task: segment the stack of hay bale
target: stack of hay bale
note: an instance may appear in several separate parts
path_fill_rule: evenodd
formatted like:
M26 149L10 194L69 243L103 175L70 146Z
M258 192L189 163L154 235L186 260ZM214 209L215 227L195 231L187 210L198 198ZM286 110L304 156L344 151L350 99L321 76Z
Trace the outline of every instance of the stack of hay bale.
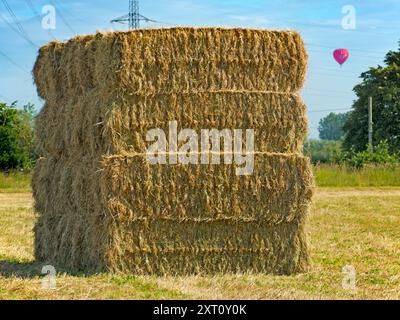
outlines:
M309 161L301 153L307 130L306 109L298 93L304 82L308 59L301 38L296 32L259 30L208 28L174 28L166 29L108 33L77 37L65 43L53 42L41 48L34 70L35 81L45 104L37 119L37 143L40 156L33 178L33 189L38 220L35 229L35 253L37 260L76 270L97 271L107 270L143 274L176 274L240 272L256 272L286 274L308 270L308 256L304 228L313 190L313 181ZM179 128L202 129L255 129L255 164L253 175L239 176L235 174L236 164L202 165L152 165L145 159L149 143L145 140L148 129L159 128L168 132L168 121L177 120Z

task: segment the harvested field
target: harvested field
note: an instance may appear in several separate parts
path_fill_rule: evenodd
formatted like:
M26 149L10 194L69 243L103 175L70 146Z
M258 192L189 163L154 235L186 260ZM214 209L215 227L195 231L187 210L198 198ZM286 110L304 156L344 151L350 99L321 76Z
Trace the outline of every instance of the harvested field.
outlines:
M1 194L0 207L0 222L2 229L0 236L0 299L241 299L400 299L400 266L398 259L400 252L400 235L398 231L400 220L400 188L358 188L356 194L353 189L341 188L325 189L317 189L315 202L311 211L306 229L310 243L311 269L307 273L288 276L276 276L261 274L245 274L209 276L203 275L176 277L137 276L105 273L95 274L72 273L62 269L57 269L56 290L41 290L41 270L43 264L34 261L34 236L32 230L36 220L31 204L31 194ZM342 268L347 265L353 265L356 271L356 288L348 291L342 287L343 276ZM329 192L329 198L324 197Z

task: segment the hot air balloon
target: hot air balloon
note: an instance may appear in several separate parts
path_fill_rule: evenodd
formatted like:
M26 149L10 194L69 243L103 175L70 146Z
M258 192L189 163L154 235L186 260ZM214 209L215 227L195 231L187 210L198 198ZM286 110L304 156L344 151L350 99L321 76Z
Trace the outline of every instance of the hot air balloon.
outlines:
M334 58L340 65L341 66L346 62L349 57L349 53L347 49L340 48L342 49L336 49L333 53Z

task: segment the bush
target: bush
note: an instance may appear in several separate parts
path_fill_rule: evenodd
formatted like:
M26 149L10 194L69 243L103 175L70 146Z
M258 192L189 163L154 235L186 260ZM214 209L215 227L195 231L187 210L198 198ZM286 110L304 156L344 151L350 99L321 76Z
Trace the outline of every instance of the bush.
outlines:
M376 147L368 146L366 150L360 152L356 152L354 148L351 148L350 151L342 152L336 160L337 163L356 168L361 168L369 164L376 165L392 165L400 163L400 153L390 153L389 149L389 145L387 141L381 141Z
M0 103L0 169L5 170L25 168L29 168L31 165L34 158L33 129L32 125L34 112L33 105L28 104L23 110L17 109L15 102L10 105L4 103Z

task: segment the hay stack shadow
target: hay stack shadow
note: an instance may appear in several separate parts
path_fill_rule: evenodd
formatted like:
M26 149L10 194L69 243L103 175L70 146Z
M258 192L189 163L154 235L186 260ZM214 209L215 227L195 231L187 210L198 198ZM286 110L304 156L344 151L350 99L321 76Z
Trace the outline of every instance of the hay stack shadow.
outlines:
M0 260L0 276L4 278L17 278L28 279L39 278L44 276L41 271L43 266L46 265L41 262L35 261L23 262L19 262L11 260ZM61 274L66 275L77 277L85 277L97 274L93 272L84 272L68 270L64 268L56 268L57 274Z
M40 270L41 272L41 264L33 261L27 262L20 262L9 260L0 260L0 277L11 278L17 277L20 278L33 278L37 277L41 275Z

